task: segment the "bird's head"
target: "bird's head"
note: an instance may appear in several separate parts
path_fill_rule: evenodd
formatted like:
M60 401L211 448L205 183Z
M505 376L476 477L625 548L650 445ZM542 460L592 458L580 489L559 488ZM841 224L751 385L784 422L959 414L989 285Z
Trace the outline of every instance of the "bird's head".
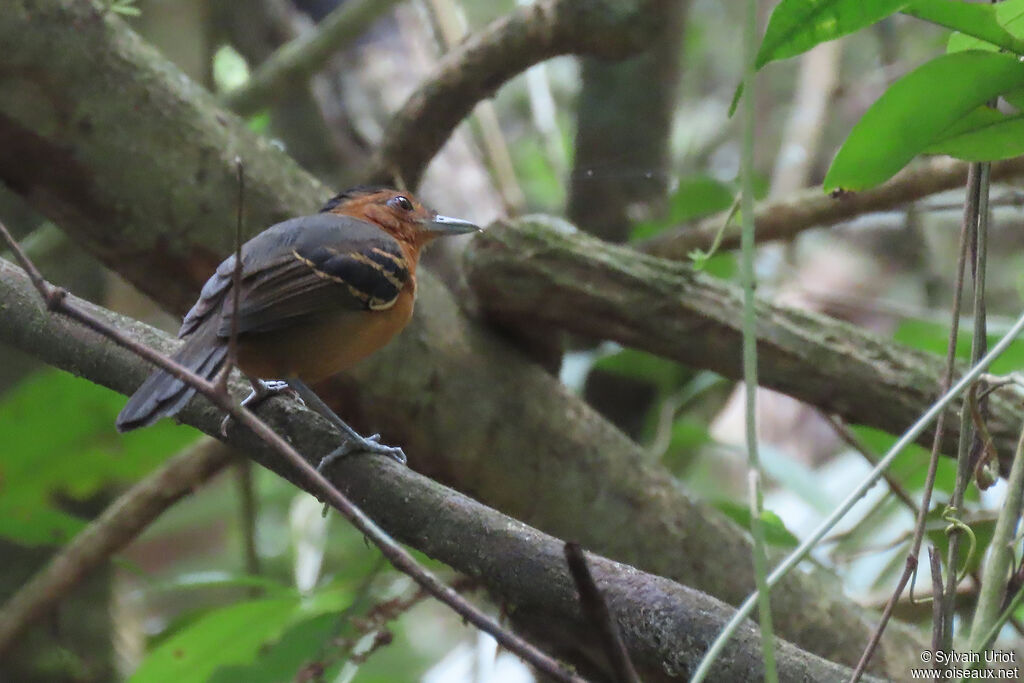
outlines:
M327 203L322 211L351 216L358 219L375 223L398 240L418 249L436 237L469 233L482 230L478 226L468 221L441 215L425 206L410 193L382 187L370 187L362 186L342 192Z

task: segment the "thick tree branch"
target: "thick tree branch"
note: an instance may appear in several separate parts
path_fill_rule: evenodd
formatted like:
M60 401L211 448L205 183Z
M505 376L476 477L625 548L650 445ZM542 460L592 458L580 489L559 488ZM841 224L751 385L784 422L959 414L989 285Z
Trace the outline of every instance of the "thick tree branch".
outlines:
M5 46L0 82L0 142L9 153L0 156L0 178L61 225L75 240L171 310L181 312L193 302L203 281L231 247L236 203L233 158L240 155L246 167L248 229L252 233L286 217L311 213L330 193L269 143L261 139L147 47L119 21L75 0L17 0L0 15L0 43ZM460 311L457 303L429 272L421 272L415 320L397 340L346 375L318 388L343 416L363 431L378 431L411 454L413 467L553 534L576 539L596 552L687 584L729 602L740 602L752 587L746 534L717 511L692 499L664 469L543 370ZM837 662L851 660L868 632L865 613L813 575L795 574L773 594L781 634ZM904 674L906 662L916 660L920 647L908 632L889 628L880 667ZM133 389L144 377L140 366L118 366L104 375L116 374L121 392ZM616 3L568 3L605 11ZM24 334L8 325L4 310L4 333ZM80 370L83 358L66 359Z
M741 292L735 285L698 273L686 265L648 256L591 238L559 220L530 218L492 227L471 244L466 256L469 280L485 309L502 317L556 326L598 338L607 338L677 360L689 366L710 369L730 378L740 379ZM759 359L761 384L841 416L848 421L900 433L916 420L938 396L943 365L941 358L892 343L852 325L819 315L762 300L758 312ZM1004 470L1012 454L1018 416L1010 402L993 397L991 431L1000 448ZM957 432L951 428L944 442L948 453L956 453Z
M825 195L818 187L787 198L762 202L756 209L756 237L759 242L790 239L806 229L834 225L868 213L891 210L933 194L963 186L967 175L968 164L945 157L936 157L905 169L888 182L876 188L835 198ZM693 249L709 249L725 218L724 213L701 220L697 225L683 226L636 245L640 250L653 255L676 260L688 260ZM1024 173L1024 156L992 164L992 180L1000 180L1019 177ZM734 223L725 232L721 248L730 249L739 246L739 226Z
M533 65L559 55L574 54L619 58L645 48L662 14L658 7L674 0L645 0L580 2L576 0L540 0L521 7L472 35L442 59L435 74L412 94L390 123L366 174L374 182L394 183L398 180L410 187L416 187L425 167L447 140L456 126L471 112L476 103L490 96L504 83Z
M0 656L7 650L26 627L55 607L86 576L130 543L155 519L176 502L196 489L225 467L232 459L232 452L219 442L208 439L203 439L166 463L159 469L130 488L56 554L49 563L0 608Z
M579 606L575 585L565 564L562 542L382 457L360 456L340 460L330 471L330 481L395 537L462 572L480 579L494 595L517 606L515 619L526 630L541 634L551 623L559 623L558 651L603 679L604 658L590 655L593 645L584 634L591 632L591 624ZM619 622L625 641L645 681L683 680L732 611L729 607L705 594L592 554L587 563ZM42 307L29 281L21 270L0 259L0 293L5 323L0 329L0 341L31 352L47 362L119 391L130 392L136 384L130 379L148 372L147 364L122 347L112 347L104 337ZM274 399L260 409L260 416L313 464L335 447L336 432L324 419L293 401ZM718 680L752 681L760 677L759 641L755 627L748 625L717 672ZM228 444L301 487L315 493L304 475L248 430L231 430ZM780 669L788 680L829 680L845 674L845 668L780 642ZM166 353L178 343L163 333L70 296L72 303L135 339ZM182 420L212 435L219 434L221 412L203 400L193 400L181 415Z

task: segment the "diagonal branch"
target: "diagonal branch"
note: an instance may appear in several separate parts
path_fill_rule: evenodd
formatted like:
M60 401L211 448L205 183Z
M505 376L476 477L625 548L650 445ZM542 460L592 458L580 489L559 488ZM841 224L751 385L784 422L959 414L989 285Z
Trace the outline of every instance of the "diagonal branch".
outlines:
M562 653L587 670L601 671L601 656L589 658L586 635L592 627L579 607L575 586L565 565L562 542L384 458L351 457L332 466L331 483L395 537L462 572L481 579L492 593L517 606L516 624L535 635L557 623ZM587 561L613 612L619 615L628 647L645 681L681 680L733 610L713 598L670 581L591 554ZM0 341L32 352L43 360L125 393L135 386L127 379L147 372L146 364L126 349L111 346L101 335L42 308L24 272L0 260L0 296L6 320L0 328ZM311 464L334 448L337 433L326 420L294 402L274 399L261 406L260 416ZM249 430L233 430L227 443L314 495L322 494L303 473ZM789 643L779 643L779 669L793 679L833 680L845 674L845 668L804 652ZM757 680L760 672L759 640L755 626L748 624L737 639L735 651L720 663L721 680ZM167 335L68 295L68 303L104 324L113 326L132 340L167 352L174 344ZM221 411L201 400L193 400L181 414L182 420L212 435L219 434Z
M302 35L280 47L259 66L244 85L225 94L224 99L225 105L239 114L250 115L273 102L283 89L284 85L307 79L316 73L330 57L351 44L365 32L368 26L397 4L397 0L351 0L341 4L318 24L308 35Z
M473 242L467 252L468 277L485 309L503 318L552 325L597 338L604 338L680 361L688 366L710 369L730 378L739 379L741 294L736 286L697 272L685 265L647 256L574 232L569 225L551 220L526 219L492 227ZM758 307L758 347L762 384L850 420L899 434L935 401L943 365L939 357L895 344L849 324L816 314L761 300ZM1013 451L1015 412L1010 402L993 398L991 431L1000 447L1004 472ZM949 429L943 444L948 454L956 451L957 430Z
M804 230L834 225L868 213L891 210L933 194L963 186L967 175L968 164L945 157L937 157L907 168L879 187L835 198L825 195L818 187L786 198L767 200L755 208L756 238L758 242L791 239ZM635 246L646 253L675 260L688 260L690 251L697 249L708 250L724 221L724 213L703 219L698 224L679 227ZM1024 156L992 164L992 180L1004 180L1024 176ZM726 229L721 248L730 249L739 247L739 229L735 224Z

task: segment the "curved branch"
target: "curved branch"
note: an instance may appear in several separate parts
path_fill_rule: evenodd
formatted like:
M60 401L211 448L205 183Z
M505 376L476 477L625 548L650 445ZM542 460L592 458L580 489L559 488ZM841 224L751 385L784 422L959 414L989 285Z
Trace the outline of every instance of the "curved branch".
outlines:
M506 319L536 322L650 351L693 367L710 369L732 379L740 379L741 292L735 285L698 273L686 265L655 258L597 240L558 220L530 218L494 226L473 241L465 254L469 280L483 308ZM758 348L761 384L858 423L899 434L924 413L939 394L938 378L943 374L943 361L937 356L905 347L838 320L762 300L758 307ZM991 430L1001 449L1003 471L1008 470L1019 419L1010 401L993 396ZM943 444L947 453L956 453L957 431L949 428ZM930 431L921 437L926 444L931 439Z
M588 655L591 624L579 606L575 585L564 561L562 542L468 498L386 458L363 456L343 459L331 467L330 481L393 536L462 572L479 578L493 594L517 606L516 618L524 629L538 631L553 623L560 624L560 641L574 653L573 661L586 670L602 671L603 658ZM587 561L623 631L627 646L646 681L680 680L691 669L733 610L705 594L592 554ZM129 392L136 384L129 379L145 375L149 365L124 348L112 347L104 337L40 306L36 294L25 273L0 259L0 296L6 323L0 327L0 341L34 354L43 360L121 392ZM336 432L325 419L295 402L275 399L260 407L260 416L313 464L335 447ZM249 430L233 429L227 443L303 489L317 493L305 475ZM719 664L718 680L733 681L757 680L762 675L757 629L749 623L735 642L735 650ZM779 666L789 680L831 680L846 674L845 668L804 652L789 643L779 643ZM72 304L134 339L165 352L177 343L164 333L68 295ZM203 399L193 400L181 414L182 421L212 435L219 434L222 413Z
M125 492L55 555L44 568L18 590L0 609L0 656L9 649L25 628L54 608L87 575L129 544L161 514L179 500L213 477L231 461L233 454L218 441L203 439L166 463Z
M417 185L423 171L457 126L478 102L488 97L507 81L537 63L560 55L573 54L620 58L645 48L661 12L656 8L669 0L598 1L582 3L577 0L539 0L532 4L522 6L472 35L440 61L435 74L415 91L391 121L365 175L373 182L391 183L397 181L411 188Z
M825 195L819 187L779 200L769 200L757 205L755 218L757 242L792 239L804 230L838 224L868 213L891 210L933 194L962 187L966 179L968 164L945 157L937 157L904 169L891 180L876 188L835 198ZM664 258L686 261L693 249L708 250L726 217L724 213L703 219L697 224L677 228L635 245L640 251ZM1024 156L992 164L992 180L1002 180L1024 176ZM739 246L739 227L733 223L726 231L721 246L724 250Z

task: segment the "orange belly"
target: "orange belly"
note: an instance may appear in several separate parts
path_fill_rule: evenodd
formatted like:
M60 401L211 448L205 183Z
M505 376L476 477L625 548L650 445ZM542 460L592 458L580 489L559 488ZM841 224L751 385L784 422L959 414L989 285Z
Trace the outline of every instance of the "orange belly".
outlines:
M351 367L388 343L410 321L413 309L414 291L406 290L400 293L395 305L386 310L344 311L324 315L312 320L270 332L244 335L238 339L238 366L248 375L265 379L295 377L311 384Z

